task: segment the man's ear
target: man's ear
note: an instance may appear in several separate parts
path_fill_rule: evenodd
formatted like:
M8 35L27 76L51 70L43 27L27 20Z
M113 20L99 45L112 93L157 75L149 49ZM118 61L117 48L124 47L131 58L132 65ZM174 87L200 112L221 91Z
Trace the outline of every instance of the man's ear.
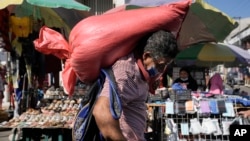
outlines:
M148 60L146 59L151 58L151 56L150 52L144 52L142 57L143 59L144 60Z
M142 57L143 61L143 63L145 67L152 64L153 60L152 56L150 52L144 52Z

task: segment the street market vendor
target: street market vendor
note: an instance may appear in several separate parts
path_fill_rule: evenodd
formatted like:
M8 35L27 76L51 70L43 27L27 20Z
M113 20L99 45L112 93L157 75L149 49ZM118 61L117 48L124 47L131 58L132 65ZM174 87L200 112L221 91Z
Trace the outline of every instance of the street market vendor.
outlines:
M175 84L179 84L185 89L191 89L193 91L197 91L198 87L196 80L191 76L189 70L186 68L184 67L180 69L179 74L179 78L178 78L172 83Z

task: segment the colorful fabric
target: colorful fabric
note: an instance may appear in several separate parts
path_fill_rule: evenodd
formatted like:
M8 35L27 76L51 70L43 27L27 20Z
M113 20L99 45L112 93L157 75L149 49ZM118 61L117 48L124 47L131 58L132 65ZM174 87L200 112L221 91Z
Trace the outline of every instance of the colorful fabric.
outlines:
M32 25L33 22L31 18L29 17L22 17L10 16L10 30L16 35L14 36L21 37L28 37L30 33L32 33L33 30Z
M233 103L242 104L244 106L250 106L250 100L241 98L229 98L231 99L227 99L229 100L233 102Z
M186 112L194 112L194 102L191 100L185 102Z
M181 123L181 134L184 135L189 135L189 128L188 123Z
M211 114L219 114L219 112L218 105L216 100L210 100L209 103L210 108L211 112Z
M165 113L168 114L174 114L174 102L170 101L167 101L166 104L166 108Z
M192 90L193 91L197 91L198 86L196 80L194 80L190 75L188 79L184 81L179 78L176 79L176 81L175 79L173 83L176 84L177 83L181 83L179 84L180 86L182 82L183 83L187 84L186 85L186 89Z
M226 108L226 112L222 113L223 116L228 117L235 117L235 113L233 103L229 101L226 101L225 104Z
M186 88L184 87L182 87L184 86L179 83L174 83L171 87L173 88L171 89L178 90L186 90Z
M225 101L223 100L218 100L217 102L218 108L220 113L224 113L227 112L226 109Z
M178 114L185 114L186 112L185 107L185 103L183 102L176 102L175 105L175 113Z
M209 104L209 101L200 101L200 112L203 113L210 113L211 112Z

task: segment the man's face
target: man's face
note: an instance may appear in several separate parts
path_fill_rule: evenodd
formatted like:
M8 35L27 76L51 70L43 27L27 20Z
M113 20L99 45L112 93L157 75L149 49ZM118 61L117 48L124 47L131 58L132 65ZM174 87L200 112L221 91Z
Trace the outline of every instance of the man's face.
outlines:
M155 58L148 52L146 53L144 53L143 57L143 61L145 69L146 69L151 77L161 76L159 75L162 74L166 69L167 65L171 63L172 61L172 59L170 58Z
M161 76L165 71L167 67L172 61L171 59L162 58L157 60L155 59L151 59L151 63L150 64L147 68L147 70L150 76L154 78L157 78ZM153 74L155 75L152 75Z
M156 59L158 60L154 59L154 64L159 73L161 73L165 72L165 71L167 67L172 61L172 59L170 58L159 58L161 59Z

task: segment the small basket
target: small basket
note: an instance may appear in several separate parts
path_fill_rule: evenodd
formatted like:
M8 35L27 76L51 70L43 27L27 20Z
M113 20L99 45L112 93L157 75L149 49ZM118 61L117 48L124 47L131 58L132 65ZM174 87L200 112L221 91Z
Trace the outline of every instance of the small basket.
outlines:
M191 100L192 99L191 90L170 90L169 92L169 96L172 101L184 101Z

